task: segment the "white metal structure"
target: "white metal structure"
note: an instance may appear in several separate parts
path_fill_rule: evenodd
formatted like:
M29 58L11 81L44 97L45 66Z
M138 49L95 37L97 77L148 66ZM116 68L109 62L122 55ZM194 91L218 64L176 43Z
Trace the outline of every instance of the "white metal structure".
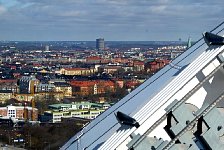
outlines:
M173 60L171 64L166 66L136 89L132 92L88 124L77 134L68 141L61 149L66 150L84 150L82 149L93 150L97 149L104 150L111 150L115 149L119 150L132 149L142 141L142 137L156 137L161 138L170 142L163 149L169 149L172 145L174 141L178 139L180 135L172 139L163 128L167 123L166 118L167 120L168 109L173 111L176 109L183 103L188 103L194 106L194 110L200 110L193 113L201 115L200 111L205 108L207 112L210 105L224 90L224 78L223 63L220 58L224 57L224 52L223 54L224 46L222 45L207 45L203 38L201 38L185 52ZM140 125L138 128L122 124L118 121L115 115L118 111L125 113L135 119ZM224 22L223 22L210 32L222 36L224 35ZM195 116L196 120L198 119L196 114ZM139 138L135 138L137 134ZM222 106L222 103L217 104ZM219 101L223 98L222 96Z

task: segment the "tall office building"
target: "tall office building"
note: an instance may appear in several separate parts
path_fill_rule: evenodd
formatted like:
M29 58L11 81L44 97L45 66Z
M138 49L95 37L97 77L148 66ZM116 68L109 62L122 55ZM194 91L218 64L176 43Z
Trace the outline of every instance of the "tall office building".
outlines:
M49 51L50 50L50 46L48 45L45 46L45 51Z
M99 50L104 50L105 48L104 39L102 38L98 38L100 39L96 39L96 49Z

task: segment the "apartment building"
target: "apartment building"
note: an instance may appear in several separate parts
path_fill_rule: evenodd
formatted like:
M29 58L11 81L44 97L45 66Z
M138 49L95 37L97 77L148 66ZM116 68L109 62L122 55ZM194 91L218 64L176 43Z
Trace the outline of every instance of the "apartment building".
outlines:
M38 110L37 108L33 108L28 106L15 106L9 105L5 107L0 107L0 116L2 117L18 119L24 120L25 119L35 121L39 120L38 119Z
M49 109L51 110L45 112L44 115L41 116L41 121L44 122L48 122L57 123L62 121L62 118L70 118L75 117L79 118L92 119L96 118L96 117L110 107L110 104L101 104L86 102L75 102L77 103L67 104L59 104L49 105Z
M72 94L75 95L85 95L96 94L100 94L105 93L109 91L114 92L115 90L115 83L111 81L107 80L96 80L88 81L90 80L80 81L74 80L70 82L70 83L72 87Z

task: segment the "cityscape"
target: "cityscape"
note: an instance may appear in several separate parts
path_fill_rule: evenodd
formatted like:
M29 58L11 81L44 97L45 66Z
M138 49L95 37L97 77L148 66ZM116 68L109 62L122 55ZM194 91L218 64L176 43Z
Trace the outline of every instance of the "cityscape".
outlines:
M1 128L0 132L2 142L17 147L29 149L43 149L50 146L53 149L57 149L61 146L84 125L112 106L151 76L165 66L170 64L172 60L191 46L191 40L189 37L188 42L181 41L171 42L126 42L112 41L106 42L102 37L93 41L76 42L68 41L31 42L21 41L0 41L1 58L0 75L0 116ZM37 129L44 132L36 134ZM60 139L62 132L64 139Z
M219 0L207 1L182 1L160 0L156 1L140 0L83 0L0 0L0 138L0 149L5 150L142 150L147 149L158 150L201 149L206 150L217 149L224 150L223 139L223 113L224 103L220 102L223 98L223 67L224 57L223 48L224 22L220 23L223 19L224 2Z

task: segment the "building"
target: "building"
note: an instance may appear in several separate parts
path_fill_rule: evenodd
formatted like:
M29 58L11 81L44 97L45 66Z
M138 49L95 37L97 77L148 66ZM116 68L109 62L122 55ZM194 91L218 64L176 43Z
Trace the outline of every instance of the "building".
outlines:
M33 76L22 76L20 80L19 81L19 93L22 94L34 94L36 92L36 88L39 82L39 80L38 80Z
M95 69L93 68L62 68L59 72L61 73L59 74L66 75L84 75L85 76L93 74L95 71Z
M5 101L10 99L15 97L14 96L14 95L12 91L10 90L0 90L0 103L5 103Z
M146 63L145 65L145 69L147 72L154 73L161 69L162 68L166 65L169 64L170 60L165 60L167 59L161 60L162 59L157 59Z
M17 93L13 95L15 99L17 99L19 101L29 101L30 102L33 98L34 100L35 94L23 94Z
M144 69L144 67L145 65L143 61L133 61L133 70L136 71L143 71Z
M44 114L45 117L42 116L42 118L45 118L45 120L41 120L42 122L44 121L46 122L59 123L61 122L63 118L69 118L76 117L80 118L91 119L91 120L95 118L104 111L106 111L101 109L102 110L75 110L65 111L67 112L63 111L46 111Z
M49 44L48 46L47 44L45 47L45 52L49 52L50 48Z
M81 110L96 109L108 109L110 106L110 104L106 103L94 103L86 101L82 101L80 102L73 102L69 104L63 104L65 103L59 104L53 104L48 106L49 108L49 109L53 110L62 111L77 110Z
M103 38L98 38L100 39L96 39L96 49L99 50L104 50L105 49L105 45L104 40Z
M95 64L100 64L102 60L102 58L98 56L90 56L86 58L86 63Z
M107 80L96 80L80 81L74 80L70 82L70 83L72 87L72 95L83 95L100 94L105 93L111 91L109 92L114 92L115 90L115 83L111 81Z
M0 107L0 116L3 117L8 118L12 118L21 120L25 120L36 121L38 120L38 110L37 108L33 108L28 106L14 106L10 105L5 107Z
M7 79L3 80L0 80L0 103L4 103L6 99L7 100L13 98L14 98L14 94L17 93L17 80L14 80Z
M142 83L140 81L136 80L129 80L131 81L126 81L125 86L127 87L125 88L129 90L127 91L130 91L134 89L140 85Z
M177 57L181 54L184 52L182 51L177 50L179 51L176 50L171 50L170 55L170 59L172 60Z
M2 57L0 57L0 64L2 64L4 60L4 58Z
M68 96L68 97L72 96L72 89L71 85L65 82L56 82L52 84L54 85L54 91L59 93L63 93L63 96Z
M47 111L41 116L42 120L40 121L44 122L48 122L57 123L61 122L63 118L72 118L76 117L77 118L83 118L91 120L95 118L104 111L110 107L110 105L108 104L101 104L86 102L75 102L77 103L67 104L57 104L49 105L49 109L52 109L49 111Z
M223 125L224 121L223 117L224 101L224 67L224 21L209 32L204 33L204 37L199 40L187 50L172 61L172 65L167 65L159 71L137 88L113 106L93 120L78 133L67 142L61 149L72 150L84 149L89 150L94 149L103 150L107 149L126 150L140 150L145 149L162 150L220 150L224 149L223 130Z
M191 47L192 45L191 41L191 37L189 37L188 40L187 45L187 49Z
M121 57L116 57L112 59L112 63L116 63L125 64L129 63L130 59L131 58Z
M114 65L102 65L104 66L99 66L98 69L99 72L104 72L108 74L112 74L116 72L120 69L122 69L122 66Z
M35 92L53 92L55 88L55 85L50 83L49 84L43 83L39 83L41 84L38 84L36 89L38 90Z
M6 91L4 90L8 91L11 91L13 93L17 92L17 80L7 79L3 80L0 80L0 90L2 91Z

